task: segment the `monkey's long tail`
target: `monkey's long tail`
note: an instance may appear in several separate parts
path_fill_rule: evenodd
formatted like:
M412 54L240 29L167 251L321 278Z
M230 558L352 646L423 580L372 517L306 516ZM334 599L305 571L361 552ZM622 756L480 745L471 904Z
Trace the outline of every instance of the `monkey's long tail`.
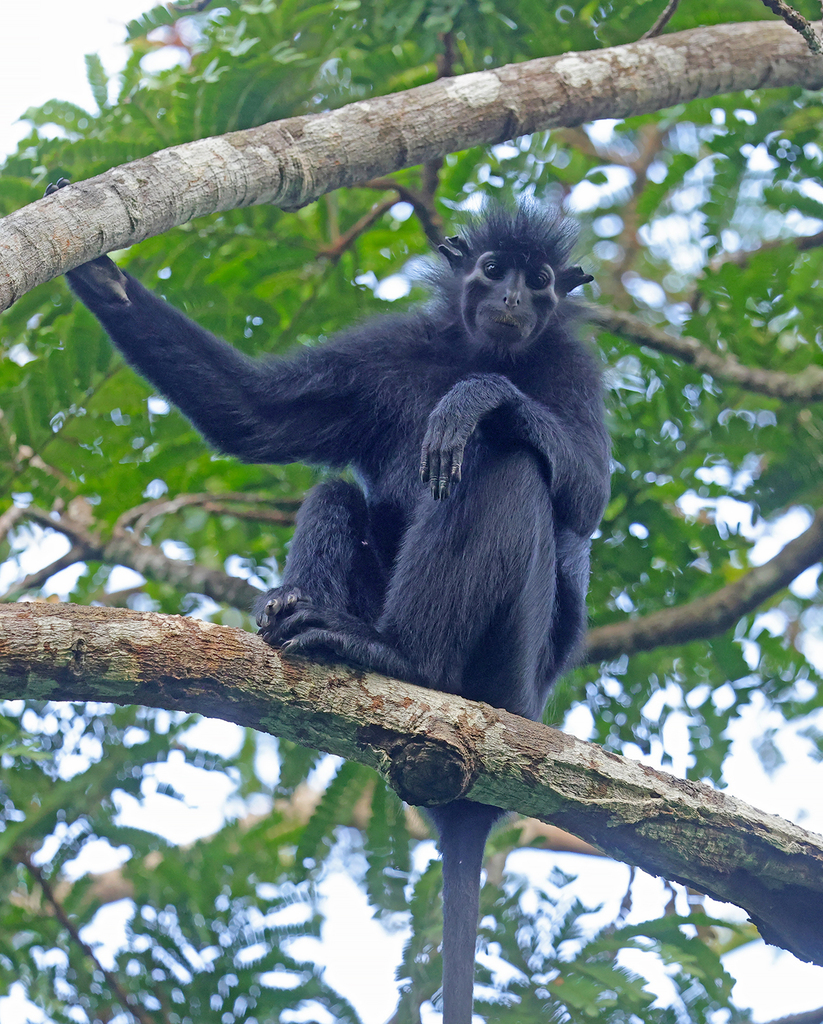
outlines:
M479 909L480 879L485 844L493 824L504 812L493 806L462 800L428 810L440 834L440 848L443 865L443 895L444 925L442 949L443 973L443 1024L471 1024L476 943Z

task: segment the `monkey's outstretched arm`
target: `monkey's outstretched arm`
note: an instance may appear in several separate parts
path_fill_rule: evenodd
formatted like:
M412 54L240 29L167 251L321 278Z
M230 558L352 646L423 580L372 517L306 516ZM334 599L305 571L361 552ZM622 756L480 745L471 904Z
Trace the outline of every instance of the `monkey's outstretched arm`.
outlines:
M287 359L252 360L204 329L141 285L137 280L104 258L111 268L97 260L67 274L72 289L98 319L130 363L190 419L207 440L221 450L248 462L319 462L343 466L355 458L362 444L363 431L356 426L364 421L362 394L356 364L341 353L320 348L304 349Z
M355 359L322 347L303 349L290 358L261 361L250 359L182 314L104 256L70 271L66 276L75 294L92 311L129 362L192 421L201 433L218 449L248 462L319 462L343 467L357 457L366 440L368 416L362 378Z

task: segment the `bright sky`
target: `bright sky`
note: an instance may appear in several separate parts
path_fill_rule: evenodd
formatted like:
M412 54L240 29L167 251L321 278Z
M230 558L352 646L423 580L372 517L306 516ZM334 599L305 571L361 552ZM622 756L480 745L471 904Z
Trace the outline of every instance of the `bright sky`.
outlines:
M122 45L127 22L152 8L152 0L2 0L0 7L0 154L8 153L26 133L26 125L16 122L29 107L40 105L52 98L66 99L94 112L95 105L86 80L84 54L98 52L109 74L121 68L127 52Z
M109 73L115 73L123 64L127 52L121 44L126 23L152 6L151 0L0 0L0 156L11 151L26 132L26 126L15 122L26 109L57 97L93 110L95 105L85 78L84 53L98 53ZM387 936L372 919L361 893L342 873L329 879L323 889L329 902L330 922L324 937L335 950L328 977L361 1009L368 1024L378 1024L390 1014L394 1002L393 967L399 958L403 934ZM745 721L736 727L736 754L726 774L730 792L766 810L784 815L812 829L823 830L823 811L819 799L823 788L823 766L811 760L809 742L792 734L778 741L787 763L769 779L751 750L751 736L763 732L762 718L756 725ZM741 950L727 959L727 966L739 980L735 994L741 1005L754 1007L760 1022L823 1004L823 972L769 948L754 951ZM580 876L580 895L590 905L623 897L625 868L605 862L566 857L557 859L564 870ZM6 1002L3 1017L11 1023L26 1018L21 1002L14 1009ZM659 898L637 901L652 914L662 905ZM669 730L685 729L685 716L671 716ZM667 749L675 750L682 745L682 737L666 735ZM217 826L210 818L193 831L206 835ZM752 719L761 713L756 702L744 718ZM39 564L46 564L51 558L32 551ZM156 806L151 815L156 828L158 820ZM372 952L363 958L364 942ZM517 855L524 864L530 854ZM212 815L218 801L212 800L210 804ZM585 721L579 731L586 736ZM345 950L355 958L346 960Z

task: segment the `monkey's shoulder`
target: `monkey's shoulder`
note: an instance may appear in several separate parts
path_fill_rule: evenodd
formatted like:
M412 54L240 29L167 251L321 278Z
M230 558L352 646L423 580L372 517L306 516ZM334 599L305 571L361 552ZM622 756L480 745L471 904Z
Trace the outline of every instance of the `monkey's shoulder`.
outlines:
M362 361L373 367L400 368L415 367L419 369L428 364L462 365L467 361L469 350L466 340L456 323L441 323L426 311L418 309L404 313L380 315L337 333L322 345L327 350L356 361Z

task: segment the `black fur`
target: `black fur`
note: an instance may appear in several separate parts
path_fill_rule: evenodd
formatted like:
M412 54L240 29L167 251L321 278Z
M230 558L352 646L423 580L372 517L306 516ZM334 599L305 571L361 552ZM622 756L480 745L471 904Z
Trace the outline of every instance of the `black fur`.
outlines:
M437 290L432 305L415 312L379 318L284 359L254 362L205 331L102 258L68 273L71 288L99 319L130 362L189 417L212 445L247 462L310 462L354 469L360 486L332 480L313 489L302 507L280 587L261 597L256 608L263 638L292 651L342 658L379 672L502 707L528 718L540 719L552 683L572 662L583 638L591 534L597 526L608 496L608 447L597 364L573 332L574 311L565 293L589 279L579 268L566 266L574 235L554 210L492 210L442 247L446 259L432 275ZM444 866L444 1024L470 1024L481 854L498 809L462 801L430 811L441 837Z

